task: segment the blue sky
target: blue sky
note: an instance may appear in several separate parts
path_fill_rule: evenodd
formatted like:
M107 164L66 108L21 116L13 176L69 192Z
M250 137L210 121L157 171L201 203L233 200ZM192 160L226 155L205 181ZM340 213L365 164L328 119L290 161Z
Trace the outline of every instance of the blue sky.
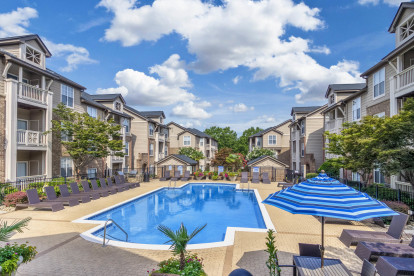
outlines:
M329 83L342 83L361 82L359 74L372 66L394 48L394 36L387 31L401 1L389 0L316 1L268 0L230 0L226 1L174 0L137 1L131 0L96 0L82 1L16 0L2 2L0 9L0 37L31 33L35 33L44 38L53 55L47 62L48 67L85 86L90 94L121 92L130 104L140 110L164 110L168 120L202 129L213 125L228 126L240 133L250 126L269 127L290 118L291 106L321 105L325 103L323 96Z

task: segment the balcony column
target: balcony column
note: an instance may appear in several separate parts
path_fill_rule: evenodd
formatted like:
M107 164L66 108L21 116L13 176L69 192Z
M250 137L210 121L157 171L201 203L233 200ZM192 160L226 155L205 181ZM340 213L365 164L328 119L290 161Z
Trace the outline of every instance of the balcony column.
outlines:
M5 151L5 160L8 160L5 163L5 177L6 181L16 181L17 165L17 95L18 83L14 81L5 81L6 105L6 128Z
M393 116L397 114L398 112L397 104L397 100L395 97L395 83L396 79L395 77L391 77L389 80L390 84L390 116Z
M47 149L45 157L46 158L45 163L45 173L47 178L49 178L53 177L52 172L52 165L53 167L52 159L52 155L53 151L52 146L52 134L50 133L45 136L46 141ZM45 112L45 124L44 128L45 131L49 131L52 127L52 123L53 115L52 111L53 103L53 92L49 91L47 91L46 100L47 104L47 108ZM42 81L42 88L44 84L43 78ZM39 141L42 137L43 136L39 136Z
M154 158L155 162L158 162L159 160L159 134L157 131L155 134L155 141L154 154Z

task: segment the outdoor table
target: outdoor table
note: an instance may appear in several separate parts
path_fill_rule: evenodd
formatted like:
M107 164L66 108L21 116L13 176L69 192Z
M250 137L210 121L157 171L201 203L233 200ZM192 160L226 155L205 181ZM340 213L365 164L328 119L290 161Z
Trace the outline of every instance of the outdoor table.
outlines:
M385 256L381 256L378 260L376 264L376 268L379 275L384 276L410 275L414 275L414 259L412 258L389 257Z
M343 276L353 276L349 271L339 259L324 258L324 266L325 267L321 268L321 258L317 257L299 256L294 256L293 259L296 266L297 271L298 275L305 276L310 276L314 275L321 276Z

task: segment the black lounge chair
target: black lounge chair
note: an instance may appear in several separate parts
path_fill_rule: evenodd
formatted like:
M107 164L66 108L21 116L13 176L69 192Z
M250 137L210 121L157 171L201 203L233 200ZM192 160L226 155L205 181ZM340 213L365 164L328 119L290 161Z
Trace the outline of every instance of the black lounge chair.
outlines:
M21 204L16 204L16 208L15 209L17 210L29 207L37 208L42 209L50 209L54 212L59 211L64 209L63 203L61 202L41 202L38 195L37 190L38 189L30 189L26 191L29 203Z
M259 173L257 172L253 172L253 177L252 175L251 183L259 183L260 181L259 177Z
M164 177L160 178L160 181L167 181L171 179L170 172L171 171L166 171Z
M61 194L61 197L66 198L74 198L83 203L86 203L91 201L90 196L88 195L82 195L70 194L68 188L69 187L65 184L61 185L59 185L59 189Z
M179 171L175 171L174 173L174 177L173 177L169 180L174 181L178 181L179 180L181 176Z
M70 182L71 191L72 189L72 194L76 195L80 195L84 196L84 195L88 196L94 200L100 198L100 196L99 192L92 191L90 190L89 192L85 191L80 191L77 183L76 182L72 182L71 184Z
M187 181L191 179L190 172L189 171L185 171L184 175L185 176L180 179L182 181Z
M136 187L140 187L140 183L138 182L127 182L124 175L119 175L118 177L123 185L124 184L131 185L129 186L133 188Z
M271 182L269 178L269 176L267 172L264 172L262 175L262 180L263 184L271 184Z
M369 261L378 259L381 256L404 257L407 258L414 258L414 235L411 242L409 245L405 244L395 244L379 243L365 242L363 241L358 243L355 253L359 258L368 260Z
M106 181L102 182L100 182L101 184L100 188L96 180L91 180L91 185L93 190L96 191L100 191L109 193L114 194L118 193L117 192L117 189L113 187L109 187L106 185Z
M402 233L407 222L409 217L408 215L399 212L399 215L393 216L390 226L387 232L365 231L344 229L339 239L348 247L361 241L372 242L396 243L400 243Z
M126 188L126 189L130 189L134 188L134 185L131 183L123 183L120 177L121 176L114 176L115 184L115 186Z
M321 255L320 246L317 244L313 244L299 243L299 251L300 256L319 257L320 259Z
M97 191L99 190L92 190L89 185L89 182L87 181L82 181L81 184L83 188L84 191L87 192L93 192L100 193L98 194L102 197L106 197L109 196L109 192L107 191L101 190Z
M377 272L375 266L365 259L363 260L363 264L361 272L361 276L376 276Z
M414 275L414 260L410 258L390 257L384 256L380 256L376 264L376 268L378 272L379 275L384 276L410 275Z
M71 198L57 197L55 190L53 186L45 186L44 189L46 193L47 197L47 200L44 202L61 202L70 206L74 206L79 205L79 200L74 198Z
M120 192L124 191L129 190L129 185L115 185L115 183L113 182L111 177L107 177L106 179L107 181L107 185L110 187L115 188Z
M241 177L240 183L248 183L248 172L242 172Z

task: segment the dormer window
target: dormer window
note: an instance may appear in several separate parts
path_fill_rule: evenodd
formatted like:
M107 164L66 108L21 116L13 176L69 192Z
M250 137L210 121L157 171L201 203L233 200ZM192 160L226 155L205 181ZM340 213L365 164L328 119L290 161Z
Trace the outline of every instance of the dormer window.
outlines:
M114 107L115 105L115 110L120 111L122 110L122 106L120 102L115 102Z
M330 94L329 102L330 104L334 104L335 102L335 96L333 93L331 96Z
M400 26L400 42L405 40L407 38L411 36L414 32L414 17L412 17Z
M26 60L28 60L39 65L41 65L42 55L40 52L28 46L26 46Z

